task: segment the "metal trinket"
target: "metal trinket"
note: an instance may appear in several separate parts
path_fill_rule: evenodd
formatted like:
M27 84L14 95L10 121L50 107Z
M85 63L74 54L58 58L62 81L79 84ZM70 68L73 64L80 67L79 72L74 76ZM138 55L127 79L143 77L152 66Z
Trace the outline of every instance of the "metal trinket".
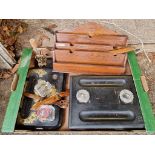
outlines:
M40 96L43 97L48 97L52 95L55 95L56 94L56 90L55 86L52 85L47 81L39 79L37 84L35 85L34 90L35 94Z
M35 58L37 60L39 68L40 67L42 67L47 65L47 57L44 55L36 55Z

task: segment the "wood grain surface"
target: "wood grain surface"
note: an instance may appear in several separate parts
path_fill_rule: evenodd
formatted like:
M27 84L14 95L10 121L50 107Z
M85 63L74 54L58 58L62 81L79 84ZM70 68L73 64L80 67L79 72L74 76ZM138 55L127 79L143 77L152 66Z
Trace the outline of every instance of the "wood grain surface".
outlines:
M93 37L86 35L79 34L63 33L56 33L56 41L59 42L65 43L68 42L72 44L74 43L89 44L107 45L111 45L115 47L118 46L126 46L127 42L127 36L123 35L107 35L91 36Z
M107 45L101 45L87 44L72 44L72 45L69 43L56 43L56 49L70 50L72 51L79 50L88 51L93 50L91 51L96 51L100 52L109 51L113 50L113 46Z
M102 52L86 51L76 51L72 52L68 50L55 50L55 60L58 64L58 62L63 63L69 63L86 64L102 65L119 66L125 67L127 56L126 54L121 54L115 55L111 53L106 52Z
M113 66L108 66L98 65L82 64L65 63L53 63L53 70L57 72L70 73L76 73L85 74L102 75L119 75L124 74L126 69L125 67Z

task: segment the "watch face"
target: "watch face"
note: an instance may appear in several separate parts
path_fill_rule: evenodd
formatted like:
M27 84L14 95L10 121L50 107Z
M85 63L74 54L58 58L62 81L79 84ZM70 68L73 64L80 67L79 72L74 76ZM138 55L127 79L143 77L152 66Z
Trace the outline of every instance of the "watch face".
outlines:
M38 120L41 122L52 121L54 121L55 117L55 108L51 105L43 105L39 107L36 112Z

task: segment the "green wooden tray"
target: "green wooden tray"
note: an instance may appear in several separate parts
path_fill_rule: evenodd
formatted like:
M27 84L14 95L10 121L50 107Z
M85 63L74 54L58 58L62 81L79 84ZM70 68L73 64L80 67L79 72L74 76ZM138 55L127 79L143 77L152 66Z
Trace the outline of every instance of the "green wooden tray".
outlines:
M16 89L13 91L12 91L7 108L3 123L1 131L3 133L10 133L14 132L14 130L18 113L19 108L22 96L25 83L25 82L27 75L31 58L32 52L32 50L27 48L25 48L22 53L21 62L18 69L17 73L18 79L18 81Z
M145 125L146 132L149 134L151 134L155 133L155 117L153 113L152 106L150 102L150 100L147 92L144 91L143 86L141 81L141 77L142 75L141 70L137 61L137 59L134 51L132 51L128 53L128 59L132 74L134 82L138 96L143 117Z
M17 73L19 76L18 84L17 85L16 90L12 92L10 98L5 116L1 132L4 133L13 133L14 131L16 121L20 104L23 92L25 82L27 75L31 57L32 53L32 51L33 50L25 48L27 49L24 49L22 54L21 63ZM128 59L132 73L135 85L139 100L142 113L145 125L146 132L149 134L151 134L155 133L155 117L153 113L152 107L147 92L144 91L141 80L141 76L142 74L139 66L137 60L136 56L134 51L132 51L128 53Z

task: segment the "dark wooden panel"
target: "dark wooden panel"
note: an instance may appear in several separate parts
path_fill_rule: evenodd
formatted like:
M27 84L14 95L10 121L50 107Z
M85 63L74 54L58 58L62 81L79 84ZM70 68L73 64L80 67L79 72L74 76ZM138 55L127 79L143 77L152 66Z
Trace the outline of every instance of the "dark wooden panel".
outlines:
M89 23L82 24L80 25L72 31L72 33L85 34L89 34L90 36L99 35L118 35L118 33L110 29L109 29L102 25L95 22L87 22ZM70 33L70 30L66 31L66 30L62 32L64 33Z
M69 73L73 73L88 74L103 75L103 74L106 75L120 75L125 73L125 67L119 67L111 66L95 65L78 64L66 63L53 63L53 70L58 72Z
M91 37L87 35L73 34L57 33L56 36L57 42L63 42L74 43L91 44L98 44L103 45L101 44L116 46L114 47L119 46L126 46L127 40L127 36L123 35L100 35Z
M99 51L103 52L105 51L109 51L113 50L113 46L107 45L102 45L88 44L75 44L71 45L70 43L56 43L56 48L59 49L71 50L72 51L79 50L88 51L93 50L91 51L96 51L100 52Z
M106 52L101 52L83 51L76 51L72 52L68 50L55 50L55 61L58 62L72 63L85 64L91 64L100 65L121 66L125 66L127 58L126 54L122 54L114 55L110 53Z

